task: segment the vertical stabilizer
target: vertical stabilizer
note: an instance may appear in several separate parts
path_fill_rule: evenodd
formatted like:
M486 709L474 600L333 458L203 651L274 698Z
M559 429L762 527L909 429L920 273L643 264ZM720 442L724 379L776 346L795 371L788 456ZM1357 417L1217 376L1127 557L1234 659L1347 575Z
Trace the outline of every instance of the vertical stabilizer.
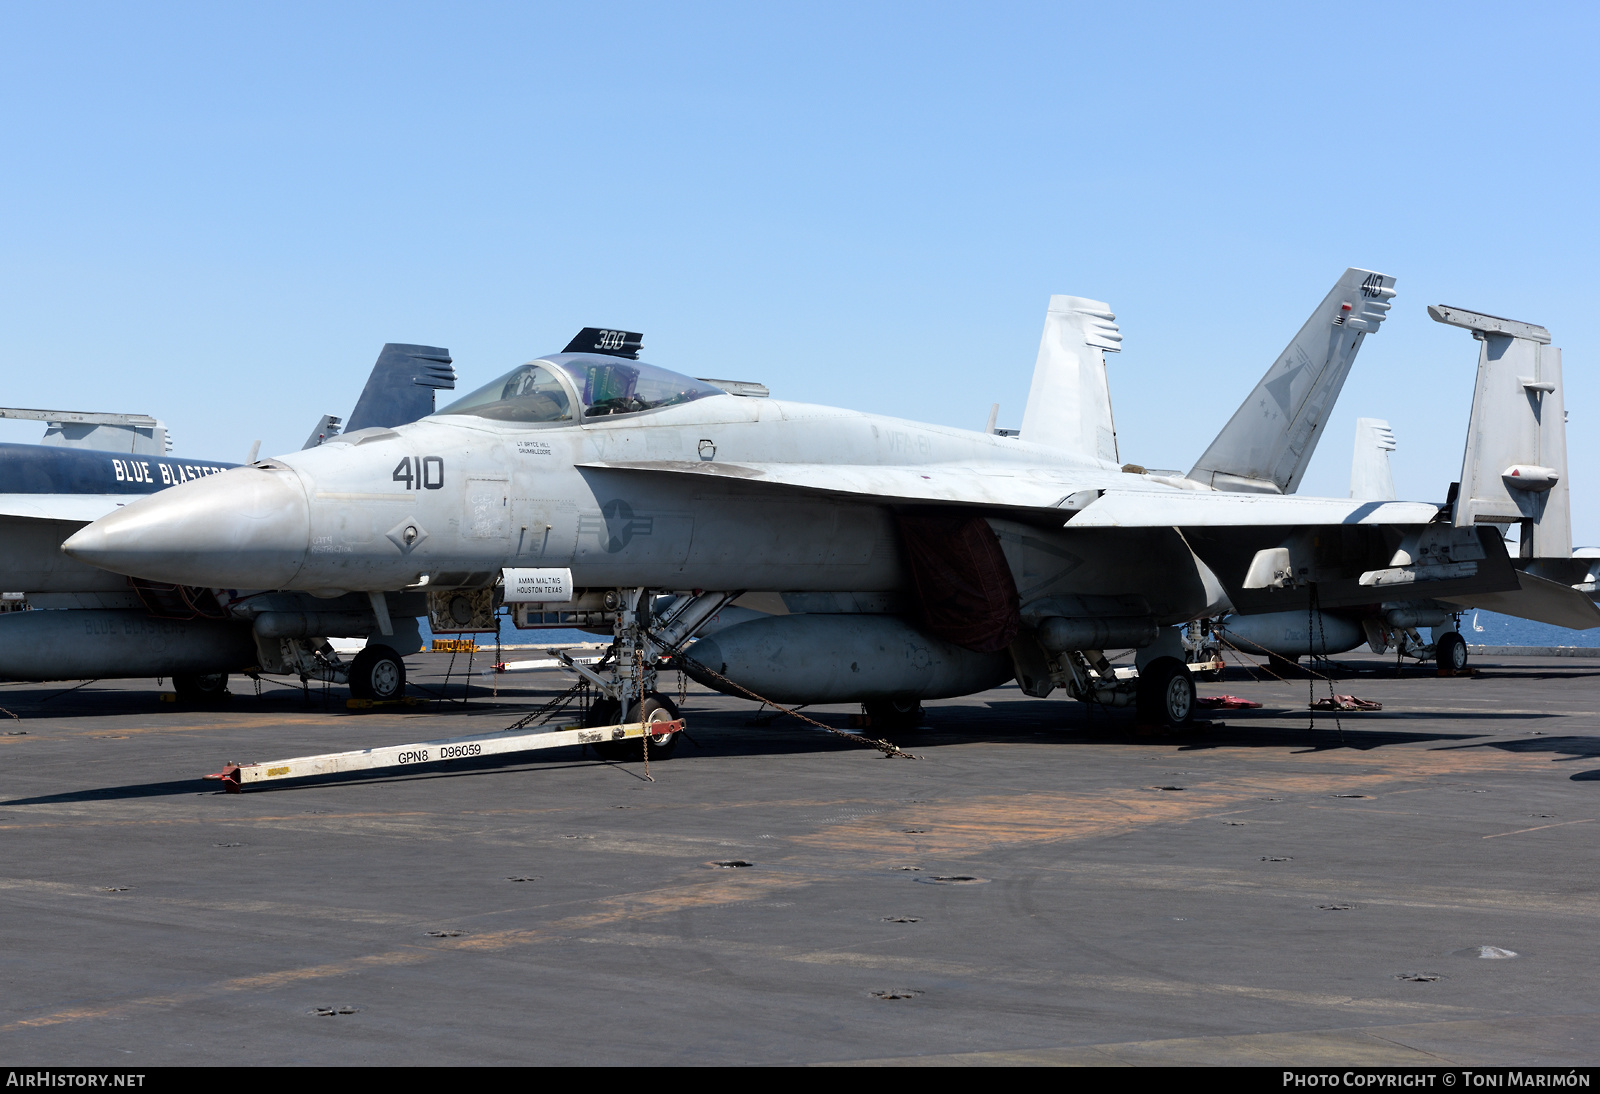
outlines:
M1394 293L1395 278L1368 270L1348 269L1205 452L1188 477L1222 491L1291 494L1297 489L1364 337L1377 329L1386 316Z
M1349 497L1360 500L1397 500L1389 454L1397 449L1395 438L1388 421L1369 418L1359 418L1356 425Z
M342 419L333 415L323 415L303 446L302 450L313 448L319 446L340 433Z
M1429 315L1439 322L1469 329L1481 345L1473 402L1454 517L1457 528L1487 523L1521 525L1521 557L1567 559L1571 554L1570 504L1566 462L1565 417L1560 350L1549 344L1552 338L1546 328L1441 305L1428 307Z
M373 426L391 427L412 422L433 413L435 406L435 389L454 389L455 375L449 351L443 348L408 344L385 344L366 385L345 426L346 433Z
M1120 351L1121 335L1107 303L1063 295L1051 296L1034 373L1020 431L1021 439L1068 450L1087 457L1118 464L1119 460L1103 353Z

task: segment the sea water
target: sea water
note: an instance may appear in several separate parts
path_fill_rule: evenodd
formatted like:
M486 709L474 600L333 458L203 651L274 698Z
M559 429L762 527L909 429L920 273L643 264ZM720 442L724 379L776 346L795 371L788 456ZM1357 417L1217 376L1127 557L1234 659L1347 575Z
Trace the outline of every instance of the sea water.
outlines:
M1580 631L1485 611L1469 610L1460 617L1460 632L1469 645L1506 646L1576 646L1593 647L1600 646L1600 628Z

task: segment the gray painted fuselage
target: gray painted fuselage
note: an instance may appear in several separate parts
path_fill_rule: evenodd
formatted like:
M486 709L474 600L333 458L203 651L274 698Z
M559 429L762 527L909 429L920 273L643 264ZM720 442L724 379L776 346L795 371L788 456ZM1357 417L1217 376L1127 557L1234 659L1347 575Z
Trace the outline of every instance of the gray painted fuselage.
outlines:
M1070 495L1115 488L1148 490L1154 498L1185 493L1106 463L1020 440L815 405L718 395L647 412L568 423L533 424L446 413L396 428L349 433L319 447L232 472L123 510L73 541L76 553L113 569L152 579L213 587L294 589L322 593L487 585L507 566L570 568L578 587L641 586L666 589L892 590L906 585L893 516L896 508L964 506L994 522L1024 595L1141 594L1157 617L1173 622L1204 611L1222 592L1172 528L1064 528ZM770 468L786 468L775 485Z

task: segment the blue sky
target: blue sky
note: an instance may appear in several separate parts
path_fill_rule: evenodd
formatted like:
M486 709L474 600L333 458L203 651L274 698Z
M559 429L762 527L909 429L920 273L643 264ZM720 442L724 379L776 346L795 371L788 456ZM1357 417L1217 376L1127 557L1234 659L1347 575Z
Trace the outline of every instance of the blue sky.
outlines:
M1388 417L1397 433L1396 480L1403 496L1436 499L1458 474L1477 347L1464 332L1428 321L1425 304L1448 303L1548 325L1565 354L1575 529L1579 542L1600 543L1600 374L1596 370L1597 9L1578 5L1028 5L271 4L0 6L0 314L7 356L5 405L150 412L170 423L182 454L241 460L257 437L267 453L297 448L321 413L347 414L382 342L448 345L466 390L595 324L644 331L647 358L682 372L766 381L777 395L977 428L998 400L1003 424L1019 422L1048 295L1066 292L1110 301L1126 341L1110 367L1123 458L1186 470L1346 265L1377 269L1399 278L1392 318L1366 343L1302 491L1344 495L1354 418ZM36 424L5 423L3 439L35 439Z

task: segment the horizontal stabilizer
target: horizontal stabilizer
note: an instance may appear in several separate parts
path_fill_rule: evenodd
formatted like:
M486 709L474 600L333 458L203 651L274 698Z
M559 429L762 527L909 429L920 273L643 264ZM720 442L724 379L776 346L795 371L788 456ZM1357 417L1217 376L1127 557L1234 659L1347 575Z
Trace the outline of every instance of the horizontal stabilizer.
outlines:
M1465 597L1443 597L1437 599L1466 608L1478 608L1562 627L1581 630L1600 627L1600 610L1586 594L1567 585L1552 581L1524 572L1518 572L1519 589Z

